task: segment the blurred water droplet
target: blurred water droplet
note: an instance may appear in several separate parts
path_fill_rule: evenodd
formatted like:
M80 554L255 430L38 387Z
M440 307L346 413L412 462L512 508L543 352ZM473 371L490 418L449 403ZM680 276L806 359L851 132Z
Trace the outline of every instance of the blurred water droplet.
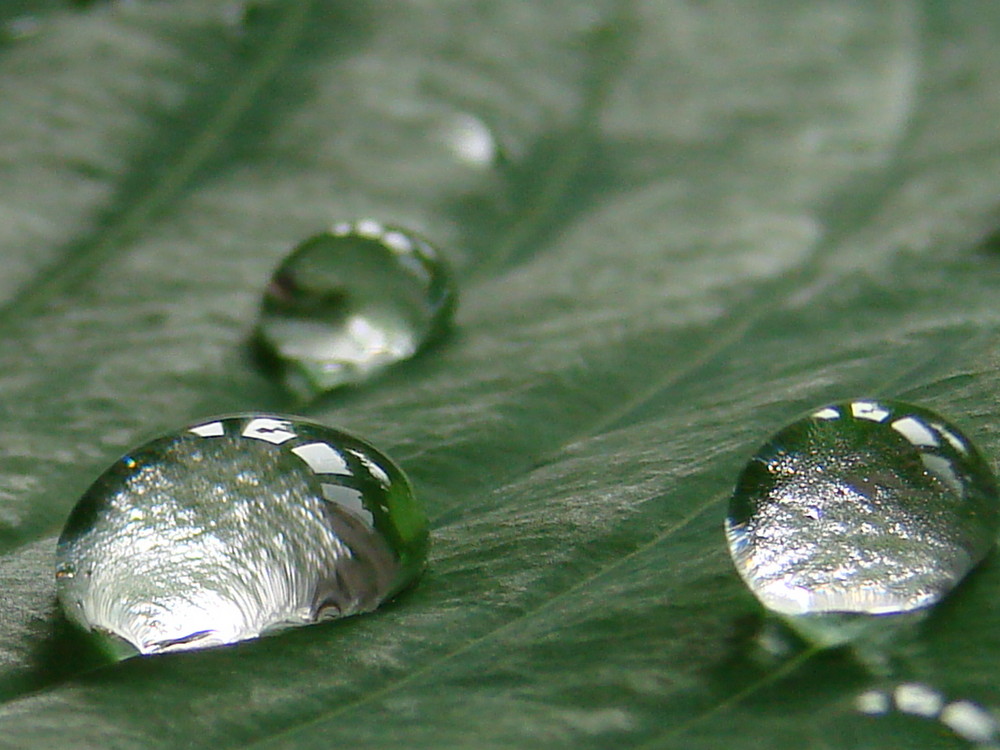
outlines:
M941 692L926 684L914 682L897 684L891 691L875 689L866 690L855 698L855 706L858 712L874 717L888 715L893 708L901 713L920 718L940 721L959 737L974 745L994 747L1000 727L992 712L973 701L962 699L949 702Z
M890 698L885 692L878 690L868 690L856 697L855 704L857 710L861 713L869 715L885 715L890 709Z
M440 254L422 238L399 228L366 220L336 225L330 232L313 236L296 247L274 273L263 300L257 335L266 353L277 361L289 388L305 398L345 384L360 382L390 365L410 357L448 329L457 295L451 274Z
M498 151L497 143L491 130L482 120L470 114L462 113L450 119L443 128L442 135L444 142L460 160L471 165L483 167L491 166L495 162Z
M992 743L997 739L998 727L998 722L991 712L979 705L967 700L958 700L946 705L938 717L940 721L961 737L971 742L978 744Z
M69 518L58 543L56 573L59 598L68 617L84 628L122 638L144 654L229 644L291 626L372 610L414 580L424 565L428 541L426 519L400 469L373 447L347 434L310 422L268 415L216 418L144 444L110 467L81 498Z
M965 436L939 416L925 409L894 401L853 401L828 406L780 431L759 449L741 474L730 504L726 527L730 551L741 576L766 607L785 615L828 613L882 614L904 612L930 606L947 594L992 548L1000 522L996 484L991 469Z
M894 698L897 709L904 713L929 718L934 718L939 714L944 704L942 694L926 685L918 683L904 683L897 686L894 692Z

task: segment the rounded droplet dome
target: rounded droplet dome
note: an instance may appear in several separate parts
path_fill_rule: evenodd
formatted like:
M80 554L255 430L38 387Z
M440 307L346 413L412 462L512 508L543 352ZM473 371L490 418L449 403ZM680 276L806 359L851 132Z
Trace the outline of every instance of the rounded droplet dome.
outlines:
M885 614L909 611L933 605L944 596L991 550L1000 524L997 486L989 465L959 429L927 409L895 401L857 400L829 405L779 431L756 452L739 477L725 524L731 555L743 580L766 607L784 615L831 613Z
M409 358L440 336L450 324L457 296L452 275L440 253L425 240L411 232L370 220L338 225L299 244L276 269L264 295L256 336L265 354L274 361L287 387L303 397L313 396L342 385L359 382L393 364Z
M350 435L312 422L275 415L247 415L213 418L142 445L117 461L92 485L73 509L58 543L56 575L59 600L68 617L83 628L119 637L144 654L233 643L283 628L369 611L413 581L424 566L428 544L427 519L402 471L377 449Z

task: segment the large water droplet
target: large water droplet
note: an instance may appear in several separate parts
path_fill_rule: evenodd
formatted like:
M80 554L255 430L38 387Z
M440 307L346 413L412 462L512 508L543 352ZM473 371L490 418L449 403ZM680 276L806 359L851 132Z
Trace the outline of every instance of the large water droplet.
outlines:
M456 297L452 276L438 252L424 240L404 230L369 220L335 226L332 231L311 237L298 246L276 270L264 297L257 335L266 352L277 359L289 388L303 396L311 396L344 384L358 382L389 365L410 357L442 333L450 322Z
M255 415L212 419L140 446L111 466L82 497L71 514L58 543L56 575L60 602L69 618L86 629L119 637L145 654L233 643L292 626L371 610L414 580L424 565L428 542L426 518L402 472L384 455L356 437L316 424L284 417Z
M899 402L866 400L833 404L781 430L758 450L740 476L729 509L726 528L731 553L740 574L765 607L785 615L830 613L895 614L930 606L947 594L992 548L1000 522L997 488L991 469L968 439L956 428L929 410Z

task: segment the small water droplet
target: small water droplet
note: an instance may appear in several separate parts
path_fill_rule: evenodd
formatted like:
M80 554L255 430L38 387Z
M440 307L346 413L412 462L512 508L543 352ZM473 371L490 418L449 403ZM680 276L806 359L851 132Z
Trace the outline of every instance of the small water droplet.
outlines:
M888 715L894 707L897 712L924 719L936 720L945 725L960 738L976 746L994 748L1000 726L990 710L970 700L962 699L949 701L943 693L924 683L908 682L896 685L892 690L868 689L855 698L855 708L860 713L875 717Z
M857 696L855 703L857 710L861 713L874 716L887 714L891 708L889 695L883 691L873 689L864 692Z
M442 334L450 323L457 295L451 273L437 251L424 240L407 231L370 220L335 225L331 231L311 237L296 247L275 271L264 297L256 335L265 352L279 363L287 386L304 398L345 384L359 382L392 364L408 358Z
M304 421L271 414L216 418L146 443L111 466L78 501L58 542L56 574L59 598L68 617L87 630L114 634L144 653L182 650L231 643L295 625L372 610L414 580L424 565L428 541L426 519L400 469L372 446L340 431ZM71 574L77 570L88 570L86 578Z
M984 744L992 743L996 740L998 732L998 722L991 712L985 708L971 701L965 700L958 700L946 705L939 715L939 720L959 736L975 744Z
M492 166L496 160L498 151L497 143L490 128L479 118L467 113L462 113L454 116L444 125L441 135L444 142L452 151L459 160L473 166L480 167Z
M940 712L944 704L942 695L937 691L922 683L904 683L897 686L894 692L894 698L897 709L901 712L926 718L935 718Z
M740 476L729 507L726 529L731 554L742 578L766 607L783 615L834 613L882 614L906 612L930 606L947 594L991 549L1000 523L996 482L987 463L959 430L929 410L895 401L860 400L830 405L780 431L758 450Z

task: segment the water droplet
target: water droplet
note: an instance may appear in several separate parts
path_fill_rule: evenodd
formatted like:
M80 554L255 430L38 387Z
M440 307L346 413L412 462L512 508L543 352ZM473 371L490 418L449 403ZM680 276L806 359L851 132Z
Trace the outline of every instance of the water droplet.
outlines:
M959 736L971 742L978 744L985 744L992 743L996 740L998 732L998 724L992 713L983 707L971 701L965 700L959 700L948 704L940 713L939 720Z
M890 709L890 699L888 694L880 690L868 690L857 696L855 703L857 710L861 713L874 716L887 714Z
M895 703L898 710L904 713L929 718L935 718L941 711L944 704L942 694L930 687L920 683L904 683L897 686L894 692Z
M370 220L335 225L331 231L314 236L301 243L278 267L264 296L257 334L265 352L280 363L287 386L306 398L345 384L358 382L394 363L408 358L446 331L454 309L456 293L451 274L437 250L411 232Z
M258 415L216 418L146 443L110 467L78 501L58 542L56 572L59 598L68 617L86 629L119 637L144 654L198 648L235 642L287 627L371 610L413 581L424 565L428 541L426 519L400 469L375 448L352 436L318 424L280 416ZM85 569L87 576L70 574Z
M489 167L496 162L498 150L497 143L491 130L482 120L470 114L462 113L455 116L445 123L441 135L444 142L460 161L476 167Z
M941 692L924 683L908 682L896 685L891 691L876 689L866 690L855 698L855 706L858 712L874 717L888 715L894 706L898 712L921 718L940 721L959 737L974 745L994 747L1000 726L990 710L970 700L962 699L949 702Z
M997 488L991 469L962 432L929 410L899 402L864 400L830 405L780 431L759 449L742 473L730 503L726 527L730 550L740 575L765 606L785 616L830 613L886 614L911 611L933 605L949 592L991 549L1000 523Z

